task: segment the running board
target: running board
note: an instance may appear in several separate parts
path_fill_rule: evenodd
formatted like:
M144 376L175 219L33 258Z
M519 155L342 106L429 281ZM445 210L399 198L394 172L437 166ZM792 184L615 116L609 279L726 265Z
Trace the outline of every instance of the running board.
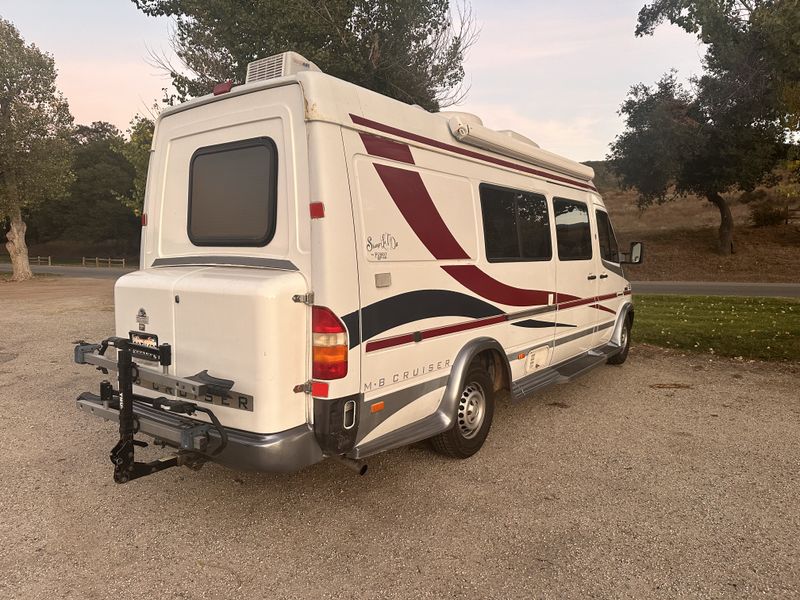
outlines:
M545 368L524 377L518 380L512 384L512 402L520 401L535 392L555 384L562 384L567 383L595 367L605 363L608 358L619 352L621 348L615 344L607 344L601 347L591 350L579 356L550 367Z

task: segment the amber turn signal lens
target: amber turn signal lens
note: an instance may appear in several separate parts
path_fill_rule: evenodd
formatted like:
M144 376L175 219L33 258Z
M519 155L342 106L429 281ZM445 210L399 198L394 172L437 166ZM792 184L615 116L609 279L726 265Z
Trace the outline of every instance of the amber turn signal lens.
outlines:
M335 346L313 346L313 378L318 379L338 379L346 376L347 372L347 363L348 347L344 345L339 345Z

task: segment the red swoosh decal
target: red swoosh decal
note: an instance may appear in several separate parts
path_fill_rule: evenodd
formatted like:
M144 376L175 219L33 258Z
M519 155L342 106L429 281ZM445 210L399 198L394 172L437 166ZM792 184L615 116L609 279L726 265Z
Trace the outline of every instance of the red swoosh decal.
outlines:
M393 200L404 217L418 237L435 258L442 260L470 258L449 230L431 198L419 173L385 165L375 164L375 168Z
M616 314L617 313L613 310L604 306L598 304L594 304L589 307L599 310L607 312L612 314Z
M425 186L419 173L386 165L375 164L374 167L399 210L425 247L439 260L470 259L446 225ZM542 290L535 290L512 287L493 278L474 265L441 266L450 275L466 288L486 299L503 304L515 306L547 305L550 293L554 295L554 303L576 300L579 297Z
M357 115L349 114L354 124L361 125L379 131L415 142L447 151L467 157L532 175L563 183L586 190L597 191L595 186L566 176L559 175L478 152L443 142L396 128L388 125L367 119Z
M578 297L565 294L558 294L548 291L517 288L505 284L496 280L474 265L453 265L441 267L450 275L465 287L485 298L499 303L514 306L548 305L549 295L553 294L555 303L578 299Z
M410 164L415 164L409 145L364 132L360 132L360 136L368 154Z

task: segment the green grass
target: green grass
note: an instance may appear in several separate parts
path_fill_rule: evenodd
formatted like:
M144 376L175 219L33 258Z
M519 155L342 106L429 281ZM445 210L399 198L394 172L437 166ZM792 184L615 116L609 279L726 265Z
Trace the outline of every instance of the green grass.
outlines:
M635 340L664 347L748 359L793 361L800 360L800 300L776 298L648 295L636 295L635 300L636 313L633 334Z

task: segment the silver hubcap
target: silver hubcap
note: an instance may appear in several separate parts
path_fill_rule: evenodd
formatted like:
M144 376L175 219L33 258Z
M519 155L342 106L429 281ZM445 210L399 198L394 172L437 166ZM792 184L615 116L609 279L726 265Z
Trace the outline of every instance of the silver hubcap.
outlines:
M467 439L473 438L479 431L485 418L486 406L486 402L483 390L477 383L473 382L465 387L460 400L458 408L458 426L463 437Z
M627 327L623 326L622 330L621 331L621 338L620 340L621 344L620 344L622 348L625 348L627 344L628 338L628 334Z

